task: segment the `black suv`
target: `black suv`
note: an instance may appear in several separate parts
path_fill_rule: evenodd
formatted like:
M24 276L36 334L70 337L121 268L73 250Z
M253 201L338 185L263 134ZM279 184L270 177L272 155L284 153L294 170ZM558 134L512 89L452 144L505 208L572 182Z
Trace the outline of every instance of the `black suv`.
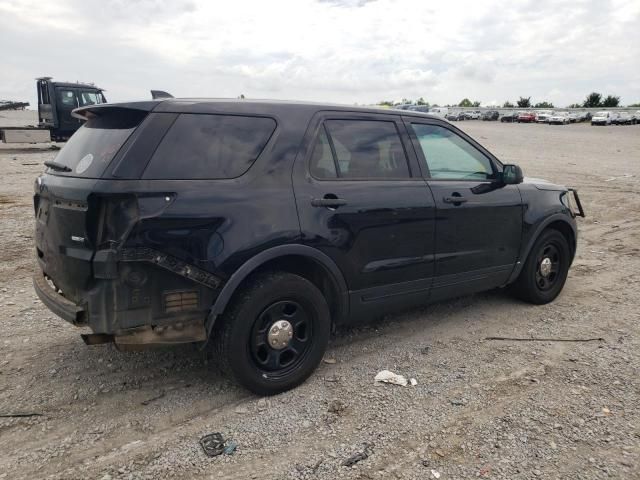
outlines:
M495 110L490 110L484 112L481 117L483 121L497 121L499 118L499 112Z
M167 99L157 101L89 106L73 112L86 121L35 183L36 249L40 269L33 281L40 299L57 315L94 333L82 335L87 344L114 342L119 349L209 340L224 369L246 387L260 394L273 394L299 385L313 372L323 356L332 327L429 302L510 285L520 298L538 304L552 301L562 289L576 249L576 215L583 214L575 191L540 180L523 180L519 166L503 164L470 137L442 119L417 112L278 102Z

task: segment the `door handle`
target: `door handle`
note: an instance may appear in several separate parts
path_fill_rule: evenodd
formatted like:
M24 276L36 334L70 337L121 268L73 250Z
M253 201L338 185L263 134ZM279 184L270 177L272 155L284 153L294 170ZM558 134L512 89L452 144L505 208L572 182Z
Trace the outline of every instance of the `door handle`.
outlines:
M318 207L337 208L346 205L347 201L343 199L333 196L329 196L327 195L323 198L313 198L311 201L311 205L314 207Z
M446 203L450 203L455 205L458 204L458 205L467 202L467 199L461 196L446 196L444 197L443 198L443 202Z

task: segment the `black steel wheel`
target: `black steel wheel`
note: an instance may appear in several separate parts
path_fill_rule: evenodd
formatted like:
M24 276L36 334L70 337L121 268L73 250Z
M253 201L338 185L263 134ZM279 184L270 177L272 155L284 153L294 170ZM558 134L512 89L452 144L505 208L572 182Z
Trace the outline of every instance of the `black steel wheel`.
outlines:
M558 275L561 263L560 260L560 255L557 246L553 243L547 243L540 249L536 259L535 283L540 290L544 292L551 290L560 277Z
M246 286L236 293L224 314L216 323L213 334L214 353L222 370L246 388L260 395L272 395L295 387L308 378L320 362L328 344L330 332L330 313L325 297L315 285L301 276L285 272L270 272L255 275Z
M285 375L290 371L296 368L304 359L311 347L313 336L313 324L312 313L299 303L292 300L281 300L270 305L255 319L250 340L250 353L255 364L260 368L275 375Z
M560 293L566 281L571 260L571 250L568 240L559 230L549 229L543 232L535 242L518 278L511 288L514 294L523 300L536 304L544 304L553 301Z

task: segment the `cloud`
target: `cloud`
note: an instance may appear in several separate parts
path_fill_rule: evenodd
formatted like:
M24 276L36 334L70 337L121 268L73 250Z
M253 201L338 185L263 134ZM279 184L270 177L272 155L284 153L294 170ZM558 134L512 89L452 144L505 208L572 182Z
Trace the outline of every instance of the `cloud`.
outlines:
M435 7L425 1L300 0L232 2L138 0L134 1L60 0L53 4L24 0L0 1L0 14L3 19L0 42L13 48L3 50L0 98L26 99L35 103L34 78L46 74L62 80L92 81L107 89L109 101L149 98L149 88L165 89L177 96L235 97L241 94L251 98L282 98L367 104L378 100L422 97L437 104L454 103L465 97L486 102L514 100L519 96L531 96L534 101L550 100L562 105L579 101L592 90L620 95L625 103L640 101L640 87L637 73L640 69L640 4L635 0L571 0L515 2L505 0L467 1L451 0Z

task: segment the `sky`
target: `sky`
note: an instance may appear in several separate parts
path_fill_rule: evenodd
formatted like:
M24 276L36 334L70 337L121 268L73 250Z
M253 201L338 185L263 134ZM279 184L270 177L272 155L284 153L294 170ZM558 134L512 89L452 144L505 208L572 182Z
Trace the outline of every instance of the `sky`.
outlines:
M272 0L268 1L144 0L58 0L51 2L24 0L0 0L0 98L37 103L34 78L51 75L55 80L92 82L105 89L109 102L149 99L149 89L165 90L177 97L238 97L306 100L324 102L372 104L384 100L422 97L432 104L456 104L465 97L490 105L530 96L533 102L551 101L558 107L581 101L592 91L620 96L622 105L640 102L640 0L450 0L445 2L397 0Z

